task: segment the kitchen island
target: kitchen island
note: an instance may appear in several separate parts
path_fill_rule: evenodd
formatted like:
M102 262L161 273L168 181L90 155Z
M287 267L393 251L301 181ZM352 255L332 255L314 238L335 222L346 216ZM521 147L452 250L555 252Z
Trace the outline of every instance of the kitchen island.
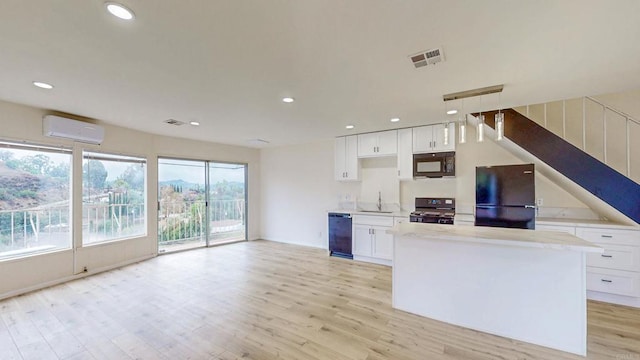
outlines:
M388 232L394 235L393 286L393 307L402 310L437 320L493 334L586 356L586 252L602 252L601 248L571 235L557 232L481 227L412 223L397 224Z

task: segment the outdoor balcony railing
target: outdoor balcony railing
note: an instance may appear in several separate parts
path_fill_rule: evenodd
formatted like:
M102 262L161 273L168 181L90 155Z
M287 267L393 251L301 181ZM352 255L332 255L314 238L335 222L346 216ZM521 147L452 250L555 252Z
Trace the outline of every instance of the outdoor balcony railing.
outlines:
M208 220L208 232L210 241L223 241L230 238L244 238L245 222L245 202L243 198L234 200L216 200L209 202L209 212L207 217L205 200L189 201L180 201L170 202L160 200L158 228L158 238L161 246L187 242L205 242L206 238Z
M186 241L205 241L207 232L207 220L210 241L224 241L230 238L244 238L245 226L245 200L216 200L209 203L209 213L207 218L205 201L195 201L160 202L158 225L158 239L160 244L168 245ZM71 248L71 236L72 230L69 203L15 210L0 210L0 259L23 256L47 251ZM93 204L84 203L83 208L83 218L82 239L84 245L145 234L146 230L146 213L144 204L111 204L107 203Z

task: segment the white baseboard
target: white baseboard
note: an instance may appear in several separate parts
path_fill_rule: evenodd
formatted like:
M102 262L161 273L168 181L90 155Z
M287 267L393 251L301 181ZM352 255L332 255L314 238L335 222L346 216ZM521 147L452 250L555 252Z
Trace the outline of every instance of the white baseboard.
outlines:
M276 242L288 244L297 245L315 248L322 249L327 249L327 248L326 244L313 244L301 242L289 241L276 240L265 238L261 238L256 240L263 240Z
M388 266L392 266L392 260L388 260L358 255L353 255L353 260L366 262L378 264Z
M640 308L640 298L619 295L592 291L587 291L587 297L589 300L593 300L605 302L634 307Z
M34 285L0 294L0 300L1 300L39 290L64 283L70 281L79 279L99 273L111 270L132 264L150 259L157 256L156 253L137 258L128 260L124 262L99 268L87 272L83 272L73 275Z

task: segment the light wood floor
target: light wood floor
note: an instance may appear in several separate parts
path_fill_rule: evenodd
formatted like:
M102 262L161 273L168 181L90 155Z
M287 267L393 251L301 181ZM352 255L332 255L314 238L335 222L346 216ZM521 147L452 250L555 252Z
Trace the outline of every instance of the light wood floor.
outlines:
M0 302L0 359L366 359L584 359L577 356L449 325L391 309L391 268L329 257L321 250L264 241L256 241L166 255L148 261ZM640 360L640 309L588 302L588 359Z

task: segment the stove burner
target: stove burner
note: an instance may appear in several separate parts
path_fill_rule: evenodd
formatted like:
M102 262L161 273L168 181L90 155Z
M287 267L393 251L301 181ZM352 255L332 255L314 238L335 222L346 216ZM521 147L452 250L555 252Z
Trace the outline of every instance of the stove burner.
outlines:
M432 223L449 224L453 224L455 212L455 200L448 198L415 198L415 211L410 214L410 222Z

